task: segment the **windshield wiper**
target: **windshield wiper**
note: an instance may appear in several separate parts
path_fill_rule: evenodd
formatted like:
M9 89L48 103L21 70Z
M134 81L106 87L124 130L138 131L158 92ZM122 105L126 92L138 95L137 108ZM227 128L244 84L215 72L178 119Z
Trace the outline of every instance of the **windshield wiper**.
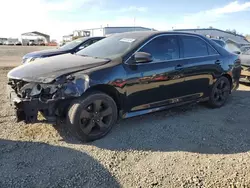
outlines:
M91 57L87 55L78 54L77 53L75 54L83 57Z

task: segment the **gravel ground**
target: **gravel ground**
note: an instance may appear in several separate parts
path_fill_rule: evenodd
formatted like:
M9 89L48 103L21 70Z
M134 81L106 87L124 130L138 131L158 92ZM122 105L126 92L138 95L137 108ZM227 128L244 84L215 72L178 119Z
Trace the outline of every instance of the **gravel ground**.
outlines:
M56 48L57 47L41 46L8 46L0 45L0 67L5 67L16 66L20 65L21 61L22 61L22 57L26 54L30 52L43 50Z
M186 187L245 187L250 188L250 118L249 114L250 106L250 87L241 85L238 91L233 93L227 105L220 109L211 110L202 105L191 105L170 110L120 121L113 131L104 138L89 144L82 144L69 135L64 127L47 124L33 124L15 123L5 93L7 68L0 68L0 75L0 170L0 187L6 188L13 187L106 187Z

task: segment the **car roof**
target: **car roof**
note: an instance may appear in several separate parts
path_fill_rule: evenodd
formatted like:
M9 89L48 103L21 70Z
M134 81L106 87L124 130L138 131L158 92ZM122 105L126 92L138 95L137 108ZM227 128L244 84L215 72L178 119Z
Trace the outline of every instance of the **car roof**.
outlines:
M138 37L142 38L146 38L144 39L148 38L158 35L170 34L174 35L181 34L186 35L197 36L205 38L207 38L203 36L198 34L185 32L173 31L135 31L133 32L128 32L113 34L117 36L131 37L140 38Z
M220 41L225 42L223 40L219 39L212 38L210 39L216 41Z
M92 36L90 37L81 37L77 39L87 39L100 38L106 38L102 36Z
M219 47L215 44L212 43L216 41L212 41L208 39L208 38L202 35L194 33L183 32L177 31L133 31L135 32L130 32L115 34L112 36L117 36L123 38L123 37L126 38L139 39L137 40L139 41L134 44L135 48L138 47L138 43L142 41L145 41L155 36L164 35L164 34L175 35L183 35L194 36L199 37L205 40L222 55L228 55L229 52L224 49L225 48Z

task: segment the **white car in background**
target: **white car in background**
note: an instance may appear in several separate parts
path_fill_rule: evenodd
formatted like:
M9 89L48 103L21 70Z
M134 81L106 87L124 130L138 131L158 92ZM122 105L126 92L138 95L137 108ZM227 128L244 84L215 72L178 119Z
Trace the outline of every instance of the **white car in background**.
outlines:
M15 42L13 41L6 41L5 40L4 45L14 45Z
M244 53L250 50L250 45L245 45L247 46L242 46L240 49L242 53Z
M241 54L241 49L237 46L232 44L228 44L223 41L224 40L216 39L212 38L211 40L213 41L228 51L232 53L239 54L237 55Z

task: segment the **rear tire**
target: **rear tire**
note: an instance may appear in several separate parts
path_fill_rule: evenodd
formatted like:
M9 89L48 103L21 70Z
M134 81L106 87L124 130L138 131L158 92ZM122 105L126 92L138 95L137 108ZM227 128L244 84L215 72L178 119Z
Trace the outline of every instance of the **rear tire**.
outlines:
M106 94L101 92L96 91L94 92L86 93L83 97L73 100L69 108L67 119L67 126L72 134L80 140L84 142L94 141L103 137L108 133L109 133L112 128L116 122L117 118L117 107L115 101L111 97Z
M227 101L230 94L231 89L231 85L229 79L223 76L217 80L213 86L212 91L211 91L208 103L210 107L215 108L219 108L223 106L226 102Z

